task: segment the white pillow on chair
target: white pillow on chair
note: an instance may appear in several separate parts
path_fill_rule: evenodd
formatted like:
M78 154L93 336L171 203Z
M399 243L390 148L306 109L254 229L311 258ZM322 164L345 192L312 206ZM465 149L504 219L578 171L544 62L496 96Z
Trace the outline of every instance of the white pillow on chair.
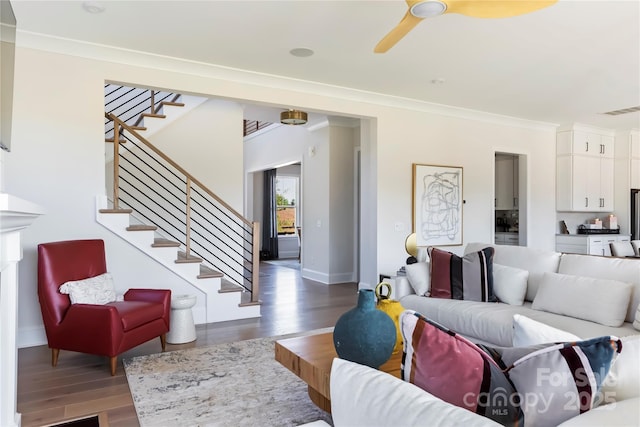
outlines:
M105 273L101 275L80 280L66 282L58 288L60 293L69 295L72 304L87 304L104 305L111 302L116 301L116 294L111 274Z

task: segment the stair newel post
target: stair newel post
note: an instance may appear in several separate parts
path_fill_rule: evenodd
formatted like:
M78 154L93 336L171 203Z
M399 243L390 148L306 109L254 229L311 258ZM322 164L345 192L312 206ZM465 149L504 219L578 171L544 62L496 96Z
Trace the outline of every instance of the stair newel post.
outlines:
M114 154L113 163L113 209L119 209L119 152L120 137L119 139L120 128L119 124L114 115L112 118L114 123L113 150L113 156Z
M191 232L191 184L192 186L191 178L187 175L186 186L186 241L185 245L186 249L186 256L188 259L190 252L190 244L191 240L190 236Z
M252 222L252 281L251 298L251 302L259 302L259 266L260 256L259 252L260 248L260 222Z

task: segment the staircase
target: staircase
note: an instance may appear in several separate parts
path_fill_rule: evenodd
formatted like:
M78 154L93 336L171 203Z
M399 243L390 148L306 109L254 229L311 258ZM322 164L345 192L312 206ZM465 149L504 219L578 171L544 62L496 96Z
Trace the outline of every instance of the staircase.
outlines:
M226 280L223 274L204 264L202 259L191 255L187 256L180 243L158 236L157 226L130 224L136 220L131 209L116 209L108 208L107 196L98 196L96 221L131 244L181 278L196 288L205 299L205 310L199 311L194 308L194 318L198 324L257 317L260 317L260 302L251 302L251 294L238 285Z
M260 316L259 285L259 224L250 222L149 142L146 135L163 126L157 123L168 119L170 109L184 109L184 102L173 94L163 95L164 99L157 108L153 105L159 92L147 91L147 109L137 105L138 117L127 117L126 121L109 112L105 113L105 141L108 145L107 170L112 176L108 177L110 200L105 196L98 196L96 218L98 222L143 252L188 283L204 297L204 305L199 303L194 309L195 323L207 323ZM130 90L129 96L136 95L135 105L145 96ZM116 89L108 88L112 96ZM119 110L132 110L128 106Z

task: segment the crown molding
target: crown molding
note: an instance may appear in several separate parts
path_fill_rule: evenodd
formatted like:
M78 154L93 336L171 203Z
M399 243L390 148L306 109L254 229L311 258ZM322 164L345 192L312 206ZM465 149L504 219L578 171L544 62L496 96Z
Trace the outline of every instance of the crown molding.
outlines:
M93 43L22 30L18 30L17 47L28 48L84 58L155 69L228 81L242 84L315 95L366 104L387 107L404 109L506 126L547 131L556 131L558 124L531 120L412 99L350 88L222 66L128 49Z

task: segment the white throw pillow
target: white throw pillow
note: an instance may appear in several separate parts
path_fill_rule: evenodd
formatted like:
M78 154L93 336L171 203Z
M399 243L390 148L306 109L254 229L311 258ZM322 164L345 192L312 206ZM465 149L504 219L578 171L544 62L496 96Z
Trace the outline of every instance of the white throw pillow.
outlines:
M104 274L82 280L66 282L58 288L61 294L68 294L72 304L92 304L103 305L116 300L116 294L111 274L105 272Z
M621 326L625 319L631 296L632 284L617 281L545 272L541 285L532 304L532 309L545 311L591 321L608 326L617 327Z
M495 294L501 302L511 305L523 305L527 289L527 284L529 272L525 270L493 263L493 289Z
M580 341L581 338L568 332L556 328L534 320L522 315L516 314L513 317L513 347L527 347L546 343L567 342Z
M601 391L601 395L597 396L598 403L603 404L611 403L613 401L617 402L628 399L640 397L640 335L633 335L620 338L622 342L622 350L611 367L609 373L602 386Z
M633 327L637 330L640 330L640 303L636 311L635 319L633 323Z
M417 295L422 296L429 296L430 290L430 262L418 262L413 264L409 264L404 267L407 275L407 279Z

